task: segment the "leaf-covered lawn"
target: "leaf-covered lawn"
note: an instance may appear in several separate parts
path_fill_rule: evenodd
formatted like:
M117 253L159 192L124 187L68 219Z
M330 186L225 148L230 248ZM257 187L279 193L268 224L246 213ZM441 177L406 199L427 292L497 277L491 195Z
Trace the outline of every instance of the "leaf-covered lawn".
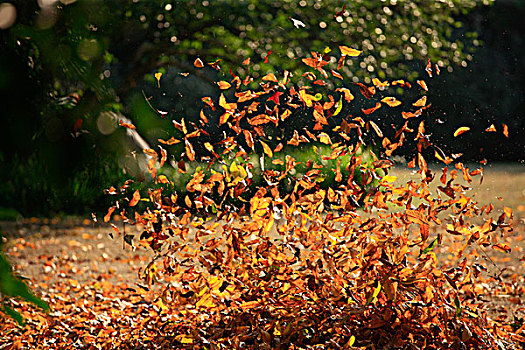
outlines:
M138 276L140 268L145 266L152 254L143 248L132 251L127 245L124 250L118 237L110 238L111 228L92 228L84 226L57 228L52 225L27 225L10 229L15 235L9 239L6 252L19 274L27 278L29 283L52 307L48 315L24 303L14 303L26 320L26 328L21 328L12 319L3 319L0 329L0 349L26 349L71 348L88 349L193 348L192 326L199 315L194 307L186 306L182 310L179 304L158 298L161 282L149 288ZM487 301L480 307L487 312L492 323L488 325L496 334L503 329L521 330L521 338L516 338L517 343L523 345L525 318L525 253L524 249L525 227L523 220L525 213L517 208L521 202L515 201L515 214L520 216L514 233L502 241L514 249L509 254L474 246L469 248L477 251L480 266L485 266L483 287L475 291L479 300ZM525 182L523 173L506 173L502 171L486 171L485 182L491 185L476 188L489 197L494 194L494 187L512 202L512 198L522 198L509 187L499 187L497 179L501 181L510 180L518 187ZM248 345L267 343L279 348L278 332L286 332L262 323L258 329L248 329L236 339L231 339L234 345L243 342ZM463 243L463 239L445 234L446 240L434 249L442 265L457 266L455 253ZM201 334L216 339L229 336L228 324L213 329L214 334ZM407 172L397 171L398 176L410 176ZM249 317L248 313L238 317Z

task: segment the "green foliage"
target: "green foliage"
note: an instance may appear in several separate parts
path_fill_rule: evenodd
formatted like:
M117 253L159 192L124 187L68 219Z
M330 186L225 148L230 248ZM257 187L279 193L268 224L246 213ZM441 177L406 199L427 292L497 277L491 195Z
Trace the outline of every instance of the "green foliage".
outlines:
M2 245L0 241L0 295L1 301L0 310L17 321L20 325L24 325L23 317L14 309L9 306L8 303L9 298L20 298L37 306L44 310L49 310L49 306L44 301L32 294L25 283L13 275L11 266L5 257L2 252Z

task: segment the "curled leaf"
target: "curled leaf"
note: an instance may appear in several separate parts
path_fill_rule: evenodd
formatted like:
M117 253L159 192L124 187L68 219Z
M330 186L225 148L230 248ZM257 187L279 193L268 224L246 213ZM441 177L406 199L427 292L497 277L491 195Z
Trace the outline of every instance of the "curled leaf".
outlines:
M453 137L456 137L470 130L470 128L468 127L461 127L459 128L455 131L453 135L455 136Z

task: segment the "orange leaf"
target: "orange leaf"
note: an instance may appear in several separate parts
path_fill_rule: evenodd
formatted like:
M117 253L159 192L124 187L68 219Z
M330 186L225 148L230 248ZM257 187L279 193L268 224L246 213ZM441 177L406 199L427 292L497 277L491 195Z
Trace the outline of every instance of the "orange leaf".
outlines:
M380 88L387 87L390 85L388 82L389 81L381 82L379 79L375 78L373 80L372 78L372 82L376 87Z
M134 125L130 123L126 123L121 120L119 120L119 126L126 127L124 128L132 129L132 130L136 129L135 125Z
M331 70L332 75L337 78L343 80L343 78L341 74L333 70Z
M428 88L425 81L423 80L417 80L417 82L424 91L428 91Z
M495 132L497 131L495 126L496 125L492 124L486 129L485 128L485 132Z
M359 86L361 92L365 98L369 99L376 93L375 88L374 86L368 87L365 85L361 83L352 83L355 85Z
M276 77L273 73L268 73L267 75L262 78L262 80L267 81L275 82L277 83L278 81Z
M454 133L454 137L456 137L470 130L470 128L468 127L461 127L457 129Z
M246 142L249 148L250 147L253 151L254 145L254 143L252 135L249 130L243 130L243 133L245 137Z
M383 137L383 134L378 125L372 121L369 121L370 126L373 128L377 135L381 138Z
M347 102L351 102L354 98L354 97L351 93L349 89L345 88L338 88L334 91L338 92L342 92L344 95L344 97Z
M501 243L495 244L491 247L497 250L499 250L505 253L507 253L511 252L511 248L506 244Z
M187 140L185 140L185 147L188 159L191 161L194 161L195 159L195 153L193 147L189 141Z
M381 103L379 102L377 102L376 106L368 109L362 109L363 113L367 115L371 114L372 113L381 107Z
M414 103L413 102L413 106L420 107L424 107L426 105L427 101L427 96L424 96L422 97Z
M432 68L430 59L428 59L427 64L425 70L429 76L430 77L432 77Z
M385 103L389 106L391 107L395 107L401 105L401 101L398 100L394 97L384 97L381 101Z
M109 208L107 213L104 218L104 222L108 222L111 218L112 213L115 211L116 207L114 206L113 206Z
M509 134L508 127L506 124L502 124L503 126L503 133L506 138L509 138Z
M180 142L180 140L176 139L173 137L172 137L168 140L158 139L159 142L167 145L171 145L176 144Z
M194 62L194 66L198 68L203 68L204 66L204 65L201 59L199 58L197 58Z
M231 86L231 84L225 81L221 81L217 82L217 84L221 90L229 89Z
M129 203L129 206L135 206L139 201L141 197L140 194L139 190L136 190L134 193L132 198Z

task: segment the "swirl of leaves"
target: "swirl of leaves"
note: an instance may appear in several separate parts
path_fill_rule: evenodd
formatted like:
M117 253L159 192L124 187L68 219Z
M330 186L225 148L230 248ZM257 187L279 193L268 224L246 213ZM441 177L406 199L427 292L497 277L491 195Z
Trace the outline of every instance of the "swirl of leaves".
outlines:
M315 345L402 347L408 340L416 346L491 348L501 346L500 336L506 331L492 328L475 295L482 288L479 270L474 268L466 251L470 245L489 246L505 250L509 247L497 243L497 233L511 231L512 211L506 210L498 219L486 218L481 225L469 221L491 211L491 207L481 207L468 194L467 187L458 183L461 178L469 184L474 176L483 176L483 168L470 170L461 163L456 163L439 148L425 132L423 116L429 105L425 94L431 84L427 82L417 83L421 94L415 102L407 103L393 96L392 85L412 89L411 85L402 81L386 82L374 81L374 85L357 84L333 88L332 77L341 80L334 63L350 51L344 46L338 59L332 60L326 54L314 52L304 61L307 72L295 80L290 72L270 73L260 79L257 92L250 89L253 78L232 74L232 80L217 83L223 91L217 101L204 97L199 124L173 120L177 132L170 140L158 140L165 145L181 145L182 157L178 164L178 172L188 172L189 178L185 185L186 195L182 196L162 165L167 164L168 150L145 149L153 185L141 194L130 181L113 191L124 195L109 211L105 221L117 210L125 222L144 228L139 238L124 234L125 243L151 249L156 255L140 273L148 284L163 283L161 298L166 309L178 321L163 325L177 334L171 341L176 344L239 346L240 342L266 344L272 348L285 343L303 347ZM410 138L415 138L415 156L408 166L416 169L420 180L399 184L387 173L394 163L388 158ZM449 234L464 237L465 245L457 252L458 266L444 268L433 250L443 241L442 233L435 228L443 226ZM374 120L386 109L394 108L401 116L391 130L382 130ZM430 189L436 175L427 166L428 157L434 157L445 164L437 191ZM294 151L305 144L316 150L310 159L303 161L293 158ZM363 106L352 116L344 106L356 104L354 94L364 96ZM364 151L369 144L379 146L375 151ZM325 186L330 175L337 186ZM446 212L451 220L445 224L442 217Z

